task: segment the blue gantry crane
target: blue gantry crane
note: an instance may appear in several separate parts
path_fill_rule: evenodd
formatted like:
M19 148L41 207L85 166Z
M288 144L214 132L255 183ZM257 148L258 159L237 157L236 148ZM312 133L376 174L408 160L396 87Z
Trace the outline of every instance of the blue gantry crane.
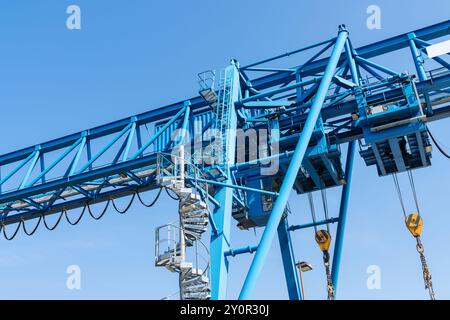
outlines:
M423 270L425 286L434 300L431 278L420 239L422 223L411 170L430 166L433 138L426 123L450 117L450 66L444 55L428 57L428 48L450 34L450 20L417 30L355 49L344 24L340 26L336 37L296 50L243 66L235 59L219 73L209 71L199 74L199 93L196 97L20 150L0 155L0 227L6 239L12 239L21 229L30 236L42 223L52 231L63 218L75 225L87 211L94 219L100 219L111 204L122 214L137 197L148 208L156 202L163 189L179 204L179 219L158 228L155 233L155 264L179 275L180 299L226 299L229 260L238 254L255 253L241 292L239 299L250 299L275 236L279 238L289 298L302 299L290 232L314 227L317 242L323 254L329 300L334 298L338 280L352 176L353 161L357 150L367 166L375 166L379 176L392 175L402 204L406 225L416 239ZM309 196L312 221L304 225L290 225L288 199L292 191ZM233 223L240 229L264 228L258 246L232 247L230 233ZM411 51L404 56L410 60L416 72L405 73L377 63L373 59L403 49ZM407 216L396 174L408 172L418 212ZM335 187L343 189L338 217L329 217L325 190ZM321 191L326 218L317 221L311 193ZM159 190L153 203L143 202L139 194L150 190ZM115 199L130 196L130 204L123 211L116 207ZM91 206L103 202L106 208L98 215L92 213ZM295 66L282 67L287 57L298 60ZM56 224L49 225L46 216L59 215ZM336 235L332 236L328 227L329 223L337 223ZM83 208L80 217L73 217L69 210ZM438 67L426 71L425 64L431 61ZM347 145L345 163L341 151L341 145ZM207 242L203 234L210 230L210 238ZM329 251L333 242L332 262Z

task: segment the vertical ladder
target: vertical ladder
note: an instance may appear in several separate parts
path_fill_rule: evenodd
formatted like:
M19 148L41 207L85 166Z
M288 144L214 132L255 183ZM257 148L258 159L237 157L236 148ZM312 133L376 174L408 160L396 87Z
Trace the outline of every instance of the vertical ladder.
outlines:
M216 151L219 149L220 154L218 156L218 164L223 167L226 167L228 163L227 150L227 138L230 122L230 114L232 111L232 100L231 102L233 91L232 93L233 71L230 69L225 69L221 71L221 72L217 106L215 110L215 124L214 128L217 130L217 134L220 135L219 140L214 141L216 145L214 149Z

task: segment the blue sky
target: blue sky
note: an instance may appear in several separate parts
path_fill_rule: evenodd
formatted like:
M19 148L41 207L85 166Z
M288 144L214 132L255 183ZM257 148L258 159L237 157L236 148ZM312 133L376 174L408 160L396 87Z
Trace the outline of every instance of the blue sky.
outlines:
M78 0L12 1L0 0L0 100L2 125L0 143L1 154L191 97L197 93L197 72L225 67L231 58L247 63L334 36L340 23L346 23L355 47L448 19L449 1L388 0L302 1L233 0L225 1L96 1ZM125 217L110 212L99 223L87 217L77 226L72 227L64 223L51 233L42 228L31 238L21 234L13 242L0 241L0 269L3 274L0 299L24 298L89 299L93 298L158 299L177 290L177 276L153 265L153 243L155 227L174 220L178 208L175 202L164 196L151 210L135 204ZM426 299L418 257L413 239L404 227L402 215L391 177L379 178L374 167L367 168L357 155L338 294L341 299ZM433 167L414 172L425 225L423 239L438 298L450 298L449 258L444 247L448 240L446 216L450 175L447 161L434 151ZM325 298L326 291L320 253L314 242L312 229L293 234L296 259L310 261L316 269L304 275L307 298ZM255 292L255 298L287 299L278 242L274 243ZM237 298L252 258L246 255L232 258L228 298ZM307 221L309 214L305 197L292 196L290 202L293 213L290 223ZM74 32L66 29L66 7L71 4L80 5L82 14L82 29ZM233 229L232 245L256 244L263 230L241 231ZM368 30L366 8L373 3L382 9L382 30ZM66 285L66 267L75 264L81 267L81 290L67 290ZM404 51L382 62L398 70L413 70L408 51ZM381 290L367 290L367 268L370 264L381 267ZM448 126L446 120L429 125L439 140L450 146ZM339 189L329 192L330 212L337 214ZM414 209L411 197L407 191L408 212ZM408 188L406 177L401 176L405 192ZM150 193L143 196L148 200L155 195Z

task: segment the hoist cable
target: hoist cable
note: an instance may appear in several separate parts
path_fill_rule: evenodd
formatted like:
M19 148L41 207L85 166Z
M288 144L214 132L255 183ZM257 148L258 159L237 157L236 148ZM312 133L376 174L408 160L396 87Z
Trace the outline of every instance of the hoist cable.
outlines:
M432 134L428 127L426 127L426 129L432 140L435 145L442 155L447 158L450 159L450 155L444 151L440 144L437 141Z
M329 223L328 204L326 192L326 189L321 189L322 200L324 211L325 219L326 223L327 231L330 232Z
M431 275L424 253L424 248L421 242L420 236L422 231L422 227L423 221L420 215L419 204L413 176L411 170L407 170L408 176L416 207L418 213L414 213L407 216L405 208L397 175L394 172L393 175L394 181L400 201L405 219L406 226L408 229L416 239L417 243L416 248L419 254L422 268L423 278L426 290L428 290L431 300L435 300L435 295L431 279Z
M308 193L308 197L310 208L311 213L313 221L314 227L315 232L317 232L316 217L315 211L313 198L312 193Z
M402 195L401 190L399 183L398 178L396 173L394 173L392 174L393 178L397 193L402 209L404 217L406 218L407 215Z
M415 186L414 179L411 170L408 170L408 175L412 191L414 200L415 202L416 207L418 216L420 217L420 212L419 208L418 199Z

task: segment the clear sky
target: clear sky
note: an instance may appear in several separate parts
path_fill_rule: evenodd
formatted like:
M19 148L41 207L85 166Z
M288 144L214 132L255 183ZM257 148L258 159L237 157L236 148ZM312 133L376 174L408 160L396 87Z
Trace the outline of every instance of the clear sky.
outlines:
M216 1L72 0L14 1L0 0L0 97L1 119L0 154L155 108L196 95L198 71L225 67L231 58L247 63L334 36L340 23L346 23L353 43L358 46L449 19L450 5L449 0L396 0L296 1L240 0ZM0 299L25 298L87 299L96 298L159 299L177 290L177 275L153 266L154 227L175 220L178 205L164 195L154 208L146 209L136 203L126 216L120 216L111 211L99 223L87 217L75 228L63 222L53 233L42 228L31 238L21 234L12 242L0 240L0 271L3 275L0 290ZM374 167L367 168L358 154L356 161L338 293L341 299L426 299L419 261L414 240L404 227L402 215L391 177L379 178ZM449 164L438 152L434 152L433 167L414 171L425 225L423 239L438 298L450 298L450 259L446 246L449 240L447 215L450 177ZM325 277L321 262L321 254L314 242L312 229L293 233L296 259L310 261L316 269L304 275L307 298L321 299L326 296ZM286 299L287 295L278 242L274 243L255 292L255 298ZM232 258L229 281L229 299L237 298L253 255ZM290 202L293 213L289 222L295 224L310 219L305 197L292 196ZM79 5L82 13L82 30L67 30L66 25L66 7L71 4ZM232 245L256 244L263 230L241 232L234 228ZM368 30L366 8L373 3L381 7L381 30ZM398 70L414 70L407 50L383 62ZM81 290L68 290L66 269L70 264L81 267ZM366 285L367 268L372 265L380 266L381 274L381 290L369 290ZM438 138L450 147L448 121L429 125ZM340 190L329 191L330 212L336 217ZM407 198L408 212L414 208L405 176L400 176ZM150 200L155 194L143 195Z

